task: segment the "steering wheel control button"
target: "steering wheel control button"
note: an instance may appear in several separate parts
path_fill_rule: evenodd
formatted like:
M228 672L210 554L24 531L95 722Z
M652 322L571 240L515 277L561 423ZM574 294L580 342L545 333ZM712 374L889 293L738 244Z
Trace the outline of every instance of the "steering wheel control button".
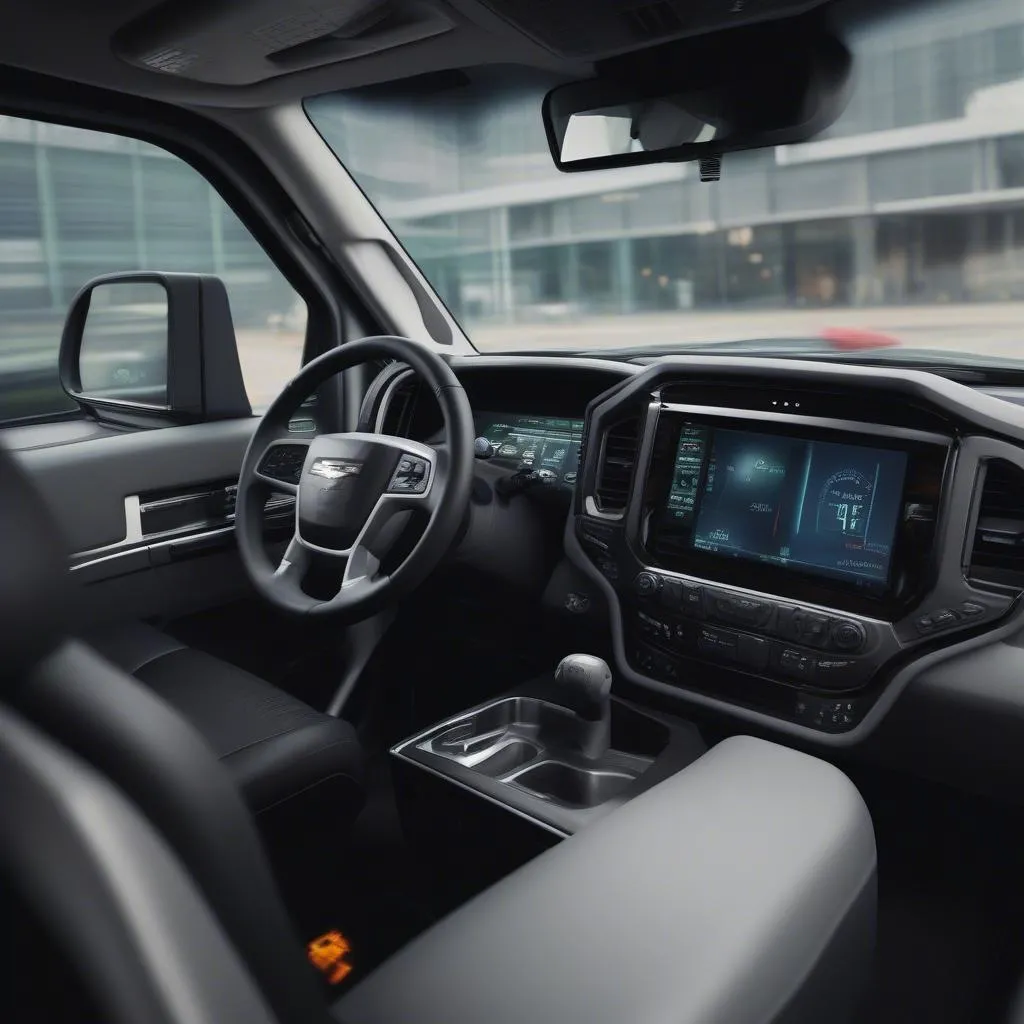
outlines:
M268 478L295 485L299 483L308 448L305 444L278 444L270 447L266 450L257 468L257 472Z
M635 579L634 586L637 594L641 597L646 598L655 596L661 588L661 578L650 572L640 572Z
M839 620L832 626L832 645L842 651L854 652L862 648L866 640L866 634L864 628L860 623L849 620Z
M959 608L959 614L965 618L975 618L985 615L986 609L984 606L975 602L968 601L961 604Z
M393 493L424 493L426 486L429 467L425 459L414 456L403 455L392 477L388 490Z

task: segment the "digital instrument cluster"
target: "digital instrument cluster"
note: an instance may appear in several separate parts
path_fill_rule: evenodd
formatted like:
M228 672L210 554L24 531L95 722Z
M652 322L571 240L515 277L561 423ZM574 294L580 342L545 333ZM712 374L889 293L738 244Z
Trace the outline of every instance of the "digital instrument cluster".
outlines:
M544 480L552 484L571 489L575 484L579 468L580 448L584 421L573 419L483 412L475 416L477 436L486 438L490 442L493 460L507 463L510 467L535 472Z

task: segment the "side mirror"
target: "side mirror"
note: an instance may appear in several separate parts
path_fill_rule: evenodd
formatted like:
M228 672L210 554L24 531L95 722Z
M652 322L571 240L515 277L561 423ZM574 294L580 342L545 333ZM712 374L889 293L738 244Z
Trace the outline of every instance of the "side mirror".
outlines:
M100 418L137 425L183 423L252 416L242 377L227 293L221 280L209 275L139 272L100 276L87 283L72 300L61 340L59 367L61 385L71 398Z

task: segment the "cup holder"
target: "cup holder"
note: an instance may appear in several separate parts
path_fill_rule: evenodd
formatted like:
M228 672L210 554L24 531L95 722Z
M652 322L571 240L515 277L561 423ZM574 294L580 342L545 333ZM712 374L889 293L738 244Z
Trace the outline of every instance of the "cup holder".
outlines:
M538 757L540 753L539 748L533 744L523 740L514 740L507 743L485 759L474 766L476 771L491 777L498 777L509 773L519 768Z
M568 807L587 808L604 804L620 795L634 779L633 775L616 771L580 768L554 761L546 761L527 768L506 780L532 794Z
M416 749L438 766L445 764L471 771L474 775L529 796L569 810L589 810L615 800L649 766L667 741L663 727L624 707L612 708L612 749L598 759L587 758L572 742L577 720L572 712L558 705L532 697L512 697L499 700L438 726L425 736L415 738Z

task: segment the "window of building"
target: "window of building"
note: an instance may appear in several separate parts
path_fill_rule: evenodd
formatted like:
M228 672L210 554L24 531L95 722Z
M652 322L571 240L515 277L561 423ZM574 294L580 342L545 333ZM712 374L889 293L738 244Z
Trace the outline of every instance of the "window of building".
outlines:
M551 203L514 206L509 209L509 236L512 241L537 241L544 240L550 237L552 232L552 207Z
M1000 184L1002 188L1011 188L1024 187L1024 135L1002 137L997 142L997 156L1000 178Z
M0 421L52 414L74 408L58 386L57 353L66 310L75 291L98 274L144 270L207 273L221 277L229 294L246 388L254 408L265 407L300 364L305 332L306 306L237 217L197 171L160 148L120 136L0 116Z

